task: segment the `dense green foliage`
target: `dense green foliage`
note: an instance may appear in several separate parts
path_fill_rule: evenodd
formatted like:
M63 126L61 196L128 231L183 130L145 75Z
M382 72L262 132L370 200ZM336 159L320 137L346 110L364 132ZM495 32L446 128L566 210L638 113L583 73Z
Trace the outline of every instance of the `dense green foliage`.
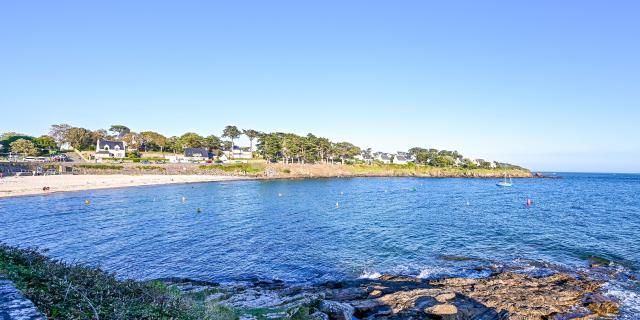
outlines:
M229 125L224 128L222 137L229 138L231 141L232 147L232 149L234 144L234 140L238 138L242 133L236 126L233 126Z
M335 159L343 161L360 153L360 149L352 144L347 142L333 143L326 138L321 137L317 137L311 134L305 136L301 136L290 133L281 133L262 133L259 137L257 148L258 153L265 159L269 161L282 161L286 163L290 163L294 162L303 163L328 162Z
M23 154L21 155L28 156L34 156L38 154L38 150L33 142L30 140L25 139L21 138L10 143L10 149L12 153Z
M115 275L93 267L51 259L34 250L13 248L0 243L0 275L14 282L17 288L29 299L50 319L167 319L188 320L192 319L217 320L237 320L240 315L251 315L260 320L273 319L268 313L282 312L287 320L302 320L309 319L309 309L303 306L286 309L235 309L224 306L215 301L208 301L206 296L220 291L215 287L191 293L181 293L177 287L160 281L139 282L131 280L118 280Z
M123 125L112 125L109 130L110 131L115 133L118 137L122 137L131 132L131 130L127 127Z
M120 281L114 275L97 269L75 264L69 264L48 258L33 250L26 250L0 245L0 273L12 280L21 291L50 319L238 319L234 311L220 306L211 307L195 303L189 298L184 296L175 288L157 281L149 282L138 282L130 280Z

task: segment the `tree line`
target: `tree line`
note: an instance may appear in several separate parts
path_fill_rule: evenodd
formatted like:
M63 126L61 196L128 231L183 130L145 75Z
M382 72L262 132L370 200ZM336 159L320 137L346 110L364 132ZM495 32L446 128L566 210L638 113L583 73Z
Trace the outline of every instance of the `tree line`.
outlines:
M0 152L6 153L11 152L25 155L54 154L66 145L78 150L94 150L98 139L122 141L126 142L130 151L152 151L182 153L185 148L204 148L216 155L220 155L223 150L233 150L237 139L244 134L251 144L247 149L253 152L255 147L255 154L268 161L290 163L325 163L337 161L344 163L350 161L360 153L372 159L371 149L363 149L349 142L333 142L327 138L316 136L310 133L305 136L289 133L277 132L267 133L252 129L241 129L232 125L226 126L219 136L213 134L204 136L190 131L179 136L168 136L152 131L135 132L125 125L115 124L106 129L91 130L66 124L53 124L48 135L36 137L14 132L8 132L0 136ZM441 150L416 147L407 150L416 164L444 167L457 165L468 168L489 168L493 164L483 160L478 162L464 157L456 151ZM498 164L502 167L513 166L508 164Z

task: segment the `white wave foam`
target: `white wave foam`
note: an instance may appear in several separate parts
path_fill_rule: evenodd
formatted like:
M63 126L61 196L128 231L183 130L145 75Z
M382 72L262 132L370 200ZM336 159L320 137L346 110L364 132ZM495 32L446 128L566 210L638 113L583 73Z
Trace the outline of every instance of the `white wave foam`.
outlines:
M363 271L358 278L361 279L377 279L381 277L381 273L374 271Z
M416 277L422 279L427 279L439 276L446 275L450 273L450 270L446 268L440 267L427 267L421 269L419 275Z
M640 295L638 292L627 289L616 283L608 283L605 287L607 295L614 297L619 300L622 306L622 312L619 319L637 319L637 317L640 313Z

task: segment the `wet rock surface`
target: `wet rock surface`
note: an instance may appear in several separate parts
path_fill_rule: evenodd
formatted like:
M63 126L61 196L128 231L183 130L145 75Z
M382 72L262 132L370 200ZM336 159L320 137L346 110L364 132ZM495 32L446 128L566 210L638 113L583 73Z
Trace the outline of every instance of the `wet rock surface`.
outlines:
M0 320L44 320L47 318L39 312L31 301L23 296L16 288L11 281L0 278Z
M618 301L602 294L604 281L592 279L584 275L576 275L562 272L541 276L536 276L510 271L499 271L486 278L473 279L465 278L447 278L432 280L401 276L384 275L377 279L362 279L309 286L288 286L283 283L255 283L243 286L218 286L215 298L220 304L234 308L255 308L272 309L274 319L279 313L291 314L290 310L303 306L311 319L476 319L484 320L498 319L589 319L614 315L620 311Z

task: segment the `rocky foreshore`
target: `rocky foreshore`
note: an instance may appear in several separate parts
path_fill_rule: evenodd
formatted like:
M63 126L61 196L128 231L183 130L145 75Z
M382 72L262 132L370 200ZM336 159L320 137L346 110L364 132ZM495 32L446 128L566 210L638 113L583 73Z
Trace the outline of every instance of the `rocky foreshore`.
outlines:
M593 319L613 316L619 312L619 305L616 300L603 294L603 281L592 279L584 275L573 275L563 272L538 277L514 271L495 272L491 277L477 279L463 278L449 278L430 280L401 276L383 275L376 279L360 279L349 281L333 282L310 286L290 286L278 281L258 281L248 285L215 285L198 282L170 280L186 293L205 293L207 303L215 303L239 310L260 310L259 314L251 311L240 317L246 319L291 319L295 318L324 320L371 319L477 319L481 320L500 319Z

